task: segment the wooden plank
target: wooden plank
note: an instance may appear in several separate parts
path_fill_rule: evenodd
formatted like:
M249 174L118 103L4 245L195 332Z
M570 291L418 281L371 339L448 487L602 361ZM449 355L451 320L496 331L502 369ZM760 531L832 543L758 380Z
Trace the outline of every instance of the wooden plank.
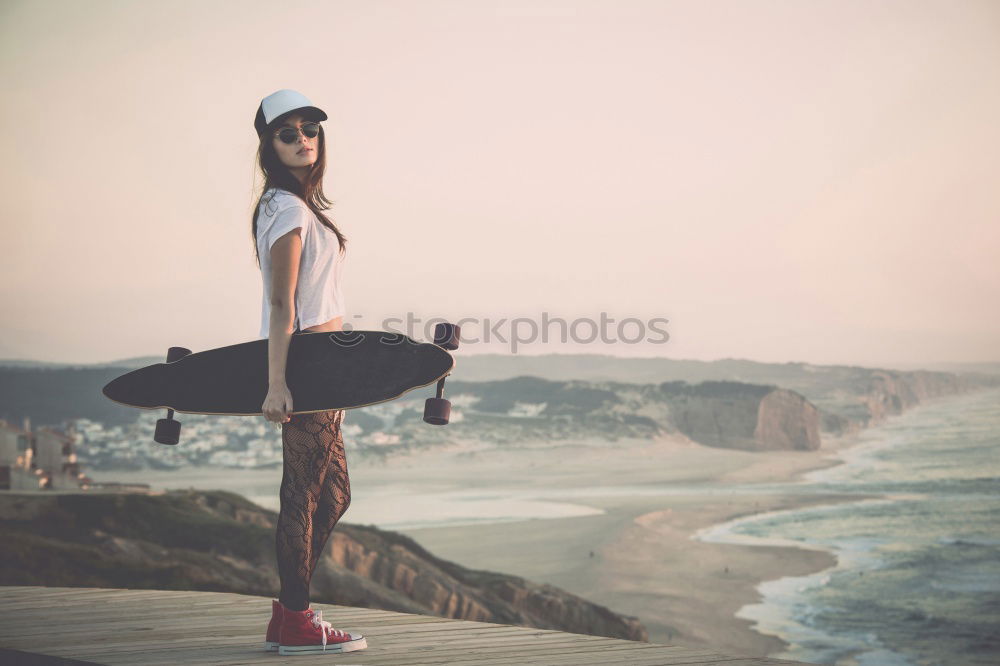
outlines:
M89 599L82 601L60 603L50 602L43 604L36 602L24 602L0 606L0 613L40 611L51 615L53 611L70 614L86 614L94 609L127 609L154 608L158 610L181 609L212 609L241 608L246 607L259 609L269 617L271 612L270 606L222 600L200 601L195 603L190 600L151 600L147 597L136 597L127 599Z
M236 610L214 613L208 613L195 609L185 610L181 608L165 610L146 605L135 608L100 607L92 612L60 613L56 610L40 612L21 612L5 618L14 624L45 618L51 619L54 613L58 613L60 620L73 621L82 621L99 628L102 624L134 623L169 623L175 621L183 622L200 618L207 621L227 621L234 618L246 621L268 621L270 614L264 614L252 609Z
M197 594L197 591L181 590L156 590L145 588L121 588L77 587L14 586L1 586L0 594L6 595L15 595L30 594L34 596L47 596L51 595L87 593L94 594L104 594L108 595L126 592L162 592L169 593L173 592L185 594Z
M560 652L569 649L579 647L580 641L557 639L524 642L513 639L497 642L478 642L473 640L461 645L444 646L436 644L418 645L410 645L406 643L387 643L374 636L369 642L370 645L377 645L392 654L406 655L411 661L425 657L447 659L461 658L468 655L486 651L497 653L544 653L553 649ZM608 646L606 644L593 644L592 649Z
M8 585L4 586L0 586L0 594L7 593L20 593L24 592L43 593L50 591L111 591L119 589L129 589L127 588L107 588L80 586L44 586L22 585Z
M455 631L467 629L475 629L503 631L525 629L520 627L490 623L480 623L472 621L448 620L441 620L435 617L436 621L426 622L413 622L371 623L365 622L333 627L340 629L390 635L401 633L409 633L418 634L426 632L449 631Z
M69 601L77 599L102 598L109 596L108 591L86 588L39 588L35 591L25 590L3 595L4 602L9 603L29 602L44 603L57 602L61 600Z
M514 647L519 650L544 649L554 645L564 646L566 651L583 652L597 650L630 650L635 651L658 649L674 654L685 653L702 655L718 653L705 650L675 646L668 646L595 637L575 637L569 633L556 636L543 638L519 636L489 637L475 637L435 643L431 642L424 645L403 644L413 651L426 651L432 648L443 654L470 649ZM375 636L380 639L380 644L386 644L383 638Z
M378 661L385 666L400 666L422 662L448 664L470 660L494 660L503 658L509 661L518 661L524 663L549 663L565 658L571 663L582 663L597 658L599 663L611 663L615 662L630 663L653 659L663 661L670 657L679 657L684 655L672 655L662 650L625 650L603 645L584 648L578 643L553 642L545 646L516 644L495 646L480 646L472 644L463 648L449 650L419 649L414 650L390 651L390 655Z
M138 611L154 611L162 613L193 611L208 615L225 615L232 611L241 614L257 614L267 617L271 616L271 609L255 603L233 602L222 600L202 601L196 604L189 601L167 602L155 602L143 597L132 600L100 600L78 604L55 604L48 606L30 605L26 606L0 607L0 612L12 617L39 614L51 615L54 610L70 617L91 616L95 613L106 614L116 613L124 615Z
M417 618L401 620L397 619L389 619L382 621L376 618L355 622L342 623L338 621L334 622L324 612L323 617L324 621L330 621L334 628L353 631L380 631L384 630L389 632L406 631L421 632L442 629L452 629L476 627L480 629L484 625L492 627L505 627L508 626L489 623L479 623L471 621L453 620L445 620L431 616L418 616Z
M263 637L234 637L207 636L195 639L179 637L169 640L150 640L133 642L86 644L55 646L45 646L44 653L59 656L71 655L81 659L101 662L107 658L120 655L142 653L153 653L162 654L171 653L179 649L201 649L207 652L229 649L241 649L253 652L263 651Z
M0 648L0 664L7 664L19 666L92 666L94 662L87 662L78 660L53 657L10 649Z
M411 651L426 652L430 650L442 654L474 648L498 648L515 647L519 649L544 649L553 645L562 645L571 648L578 648L582 650L601 648L618 648L619 644L613 639L601 639L587 640L569 636L537 637L510 635L448 637L443 640L436 640L432 637L422 643L407 641L397 644ZM387 642L383 636L373 636L382 644L393 648L397 643Z
M24 602L0 606L0 608L29 612L36 611L51 613L54 609L71 613L86 613L95 608L100 609L122 608L127 609L143 607L144 608L170 609L193 608L210 610L214 608L221 609L227 608L257 610L270 616L271 606L242 600L233 601L222 599L204 599L196 602L189 599L163 600L140 596L128 598L94 599L60 603L56 602L40 603L36 602L30 603Z
M151 652L136 652L102 656L98 662L110 666L118 664L133 666L151 666L155 665L174 666L181 664L199 664L214 665L221 661L227 661L239 663L251 663L267 659L269 663L288 663L278 655L248 648L207 648L196 647L182 649ZM298 658L301 665L301 657L289 657L288 659ZM348 666L339 661L338 666Z
M721 666L778 666L783 664L799 666L802 666L804 662L792 661L770 658L750 658L742 657L711 663L717 663Z
M360 616L355 616L351 614L331 614L323 607L313 608L323 612L324 621L332 617L350 622L369 622L379 624L417 624L429 620L436 623L455 622L475 622L479 624L496 624L498 623L478 622L471 620L448 618L432 615L424 615L410 614L402 615L383 613Z
M29 632L13 629L15 637L4 641L11 646L25 649L21 647L40 643L58 648L67 645L75 645L91 636L101 636L100 645L109 645L113 642L126 642L147 641L159 639L196 640L202 637L212 638L224 632L228 635L250 638L259 636L260 641L264 641L266 625L261 624L259 628L236 623L229 625L213 625L212 630L192 631L202 627L193 624L189 629L166 630L155 625L145 626L121 626L105 632L95 632L93 626L87 625L77 630L62 630L52 633L50 625L48 632L34 630Z
M548 666L602 666L612 664L624 664L628 666L670 666L693 665L706 666L710 664L729 664L730 660L721 655L709 656L658 655L640 656L628 652L614 653L601 652L588 655L575 654L569 655L561 654L538 656L536 661L532 655L523 655L512 651L487 655L478 655L467 658L449 658L398 662L410 666L494 666L499 664L522 663L529 664L536 663Z
M565 634L559 634L547 636L534 636L524 633L502 633L498 632L480 633L467 629L462 631L448 633L443 635L436 633L416 638L410 635L388 636L377 634L378 639L386 645L404 645L411 649L418 649L427 646L435 647L443 651L454 648L460 649L467 645L483 646L500 645L547 645L553 643L566 643L613 644L620 639L580 638Z
M82 594L57 594L38 597L27 595L18 598L6 597L2 600L3 608L64 608L83 607L96 604L123 603L144 600L148 601L152 598L141 592L123 592L112 595L107 595L91 592ZM194 602L195 598L185 600L177 599L174 603ZM220 599L212 603L221 603ZM164 599L161 603L169 603Z

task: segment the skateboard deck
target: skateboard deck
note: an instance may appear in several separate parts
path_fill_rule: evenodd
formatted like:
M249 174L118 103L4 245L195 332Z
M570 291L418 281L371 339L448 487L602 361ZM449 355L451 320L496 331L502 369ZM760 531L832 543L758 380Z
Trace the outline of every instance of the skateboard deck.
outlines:
M286 381L292 396L292 413L297 414L339 409L352 409L395 399L411 390L437 382L453 371L454 357L438 344L419 343L404 335L382 331L354 331L296 333L291 337L286 364ZM262 339L190 354L171 362L159 363L132 371L113 380L102 389L106 397L125 406L152 409L165 408L184 413L223 415L259 415L268 389L268 339Z

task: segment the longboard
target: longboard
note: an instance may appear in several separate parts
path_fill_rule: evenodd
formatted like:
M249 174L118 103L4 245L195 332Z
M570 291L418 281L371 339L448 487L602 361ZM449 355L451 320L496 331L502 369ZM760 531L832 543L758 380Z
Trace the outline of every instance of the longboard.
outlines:
M286 381L292 396L293 414L362 407L396 399L411 390L439 382L436 398L441 404L444 379L454 368L454 357L445 349L456 349L458 344L458 326L439 324L435 336L437 344L419 343L404 335L382 331L295 332L291 337L286 364ZM174 412L219 415L259 415L268 390L268 339L261 339L194 353L182 348L172 348L167 362L155 364L126 373L103 386L103 395L125 406L148 409L168 409L168 421ZM447 423L448 411L428 418L431 398L425 411L425 421L440 425Z

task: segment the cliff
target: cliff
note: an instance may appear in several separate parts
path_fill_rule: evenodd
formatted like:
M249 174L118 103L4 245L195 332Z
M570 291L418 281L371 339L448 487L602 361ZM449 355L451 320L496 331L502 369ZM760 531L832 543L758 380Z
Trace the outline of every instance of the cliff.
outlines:
M189 490L156 495L130 494L0 494L0 585L80 586L221 591L276 597L279 587L274 551L274 526L277 515L230 492ZM407 536L369 526L340 523L335 530L313 578L313 601L500 623L645 641L649 638L638 618L623 616L557 588L500 573L472 570L433 556Z
M788 449L795 450L815 450L821 446L819 410L802 396L794 392L773 387L727 382L705 382L694 387L678 381L661 385L660 390L671 407L672 416L679 430L693 440L711 446L752 450Z
M498 444L525 439L559 440L574 437L596 437L612 441L624 437L646 438L678 432L698 443L716 447L750 450L814 450L820 448L823 434L841 435L869 427L930 399L998 386L998 378L927 371L902 371L839 366L803 366L798 374L790 368L783 378L787 385L751 383L741 381L665 382L658 384L635 384L616 382L552 381L533 376L486 382L449 382L451 397L456 406L446 437L494 441ZM392 425L409 447L431 445L430 436L414 417L411 421L397 418Z
M943 372L875 370L870 373L860 401L868 413L863 418L863 425L867 426L879 423L889 416L901 413L905 410L933 398L966 392L977 388L980 384L973 379Z

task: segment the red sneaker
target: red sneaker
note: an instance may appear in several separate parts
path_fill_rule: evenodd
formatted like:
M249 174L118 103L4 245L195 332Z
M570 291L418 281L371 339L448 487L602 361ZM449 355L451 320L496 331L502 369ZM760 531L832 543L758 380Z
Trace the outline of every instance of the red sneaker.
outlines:
M316 612L312 610L296 611L284 608L281 621L279 655L290 655L311 654L325 652L341 653L365 649L367 645L366 640L362 634L344 632L333 628L330 623L322 620L322 611Z
M277 651L279 648L279 640L283 606L278 600L272 600L272 616L267 626L265 642L265 649L268 651Z

